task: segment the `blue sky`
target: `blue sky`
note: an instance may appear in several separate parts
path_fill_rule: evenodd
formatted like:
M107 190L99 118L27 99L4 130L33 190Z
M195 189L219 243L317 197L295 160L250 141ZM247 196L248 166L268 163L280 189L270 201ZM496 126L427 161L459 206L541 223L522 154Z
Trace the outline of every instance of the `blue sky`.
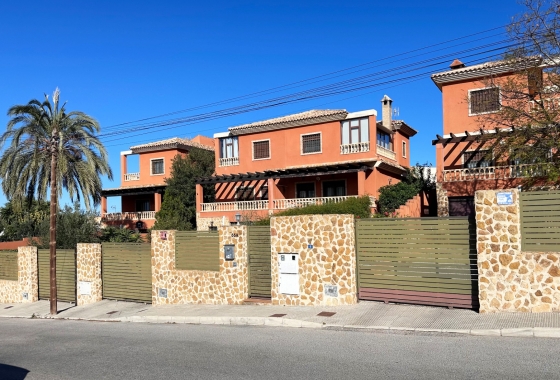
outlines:
M372 108L379 109L382 96L387 93L401 112L398 116L420 132L411 141L411 158L413 162L435 162L435 151L430 142L436 133L441 133L441 94L429 77L429 71L444 71L455 57L473 63L491 55L490 48L479 51L479 55L460 51L503 39L502 29L422 50L418 49L506 25L514 15L524 10L513 0L474 0L466 2L435 0L413 1L300 1L296 2L218 1L195 2L175 1L84 1L49 1L5 2L0 3L0 41L2 48L0 63L0 125L5 128L8 108L52 92L58 86L69 110L82 110L95 117L102 125L102 134L126 128L118 124L192 108L300 81L371 62L354 70L340 72L338 77L322 77L323 81L222 105L185 112L153 120L160 121L223 109L265 99L386 70L385 79L373 76L367 88L193 124L180 124L167 129L153 127L112 136L101 136L109 153L115 181L104 180L104 188L119 187L119 152L137 144L175 136L192 137L198 134L212 135L231 126L316 108L346 108L349 112ZM395 68L401 65L417 67L420 60L428 60L435 65L406 74L399 74ZM400 76L419 75L413 81L379 84ZM109 207L120 209L117 198L109 198ZM387 60L394 55L416 51ZM350 84L345 90L355 90ZM127 125L134 127L146 122ZM0 196L1 205L6 197Z

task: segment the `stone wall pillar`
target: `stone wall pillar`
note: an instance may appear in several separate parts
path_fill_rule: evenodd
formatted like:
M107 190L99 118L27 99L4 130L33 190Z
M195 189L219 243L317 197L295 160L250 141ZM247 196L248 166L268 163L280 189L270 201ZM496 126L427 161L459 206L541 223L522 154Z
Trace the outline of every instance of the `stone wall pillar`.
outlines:
M77 288L77 306L85 305L101 301L102 299L102 288L101 265L102 265L101 244L89 243L79 243L77 246L76 264L77 268L76 276Z
M507 190L499 190L477 191L475 197L475 207L476 211L480 309L480 313L497 312L547 312L560 310L560 253L523 252L521 248L521 233L519 192L516 188ZM513 204L509 205L497 205L497 196L498 192L511 192Z
M38 272L37 251L37 247L29 246L18 248L18 292L19 302L25 303L38 301Z
M437 216L440 217L445 217L449 216L449 203L448 199L447 192L443 187L442 183L438 182L437 184L436 182L436 190L437 212Z
M176 231L160 231L152 230L151 242L152 284L152 305L154 306L172 303L173 293L174 291L173 286L175 282L175 237ZM161 296L160 289L164 289L167 293L165 297Z
M302 216L276 217L271 218L271 251L272 303L276 305L345 305L357 303L357 289L354 215L303 215ZM280 277L278 261L280 253L297 253L299 257L299 294L282 294L279 287Z

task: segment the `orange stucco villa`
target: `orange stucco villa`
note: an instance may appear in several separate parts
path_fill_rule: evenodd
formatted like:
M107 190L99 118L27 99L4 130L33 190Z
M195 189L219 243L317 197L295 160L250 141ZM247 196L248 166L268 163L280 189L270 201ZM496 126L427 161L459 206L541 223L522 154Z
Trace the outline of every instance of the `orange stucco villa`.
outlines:
M172 160L177 154L187 155L190 149L197 148L214 151L214 139L202 136L198 136L192 139L174 138L131 147L129 151L121 152L121 187L103 190L101 204L101 220L104 225L120 226L143 231L153 226L155 222L155 213L160 210L165 188L165 179L170 175ZM107 197L121 196L121 212L107 213ZM127 172L127 158L131 155L138 155L139 161L139 172L131 173Z
M204 230L211 226L228 225L239 220L246 221L269 215L277 211L300 206L330 202L339 202L350 197L368 195L374 200L381 186L398 182L405 168L410 167L410 139L418 132L401 120L392 120L392 100L386 95L382 100L382 120L378 122L376 109L348 113L345 109L329 110L314 110L229 128L227 132L215 134L216 174L208 178L202 178L197 181L197 229ZM203 185L214 185L216 190L216 201L211 203L203 203Z

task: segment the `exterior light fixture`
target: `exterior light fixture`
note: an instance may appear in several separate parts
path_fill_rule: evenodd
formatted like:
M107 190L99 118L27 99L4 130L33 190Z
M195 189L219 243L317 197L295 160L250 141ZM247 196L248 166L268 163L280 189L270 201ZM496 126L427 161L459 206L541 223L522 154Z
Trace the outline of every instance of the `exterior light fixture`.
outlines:
M238 226L240 224L241 216L238 212L236 215L235 213L235 219L237 223Z

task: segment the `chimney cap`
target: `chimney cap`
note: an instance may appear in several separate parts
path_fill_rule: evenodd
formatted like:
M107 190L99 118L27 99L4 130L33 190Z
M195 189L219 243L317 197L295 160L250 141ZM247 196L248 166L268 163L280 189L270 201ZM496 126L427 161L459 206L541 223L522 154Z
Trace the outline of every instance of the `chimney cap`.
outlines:
M387 101L392 102L392 99L390 98L386 95L384 95L384 96L381 100L381 102L385 103Z
M458 59L455 59L449 66L452 70L461 68L465 67L465 64Z

